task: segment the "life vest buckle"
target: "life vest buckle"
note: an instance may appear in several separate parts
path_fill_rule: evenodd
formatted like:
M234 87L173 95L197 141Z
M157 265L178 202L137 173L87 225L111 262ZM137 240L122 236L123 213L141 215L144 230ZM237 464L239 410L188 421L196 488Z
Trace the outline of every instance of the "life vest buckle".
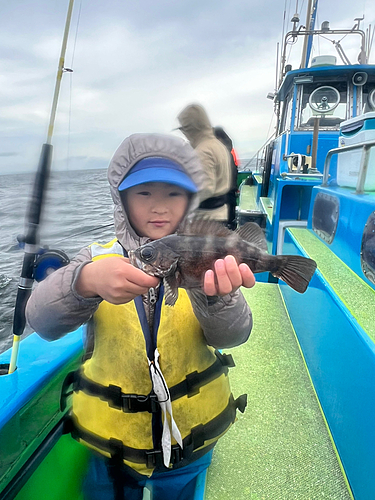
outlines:
M147 468L150 469L163 465L163 460L162 451L160 450L153 450L149 451L145 451Z
M220 361L224 367L226 367L230 368L235 367L235 363L231 354L224 354L217 350L216 349L215 353L217 357Z
M151 469L155 467L159 467L164 465L163 462L163 455L161 450L152 450L150 451L145 451L146 458L147 468ZM171 449L171 453L170 464L174 465L180 462L183 458L183 451L177 443L176 445L172 445Z
M174 465L180 462L183 458L183 451L179 445L177 444L172 446L171 461L172 464Z
M139 412L146 411L150 413L155 413L159 410L159 406L156 394L150 394L146 396L134 394L122 394L122 411L126 413L135 413Z

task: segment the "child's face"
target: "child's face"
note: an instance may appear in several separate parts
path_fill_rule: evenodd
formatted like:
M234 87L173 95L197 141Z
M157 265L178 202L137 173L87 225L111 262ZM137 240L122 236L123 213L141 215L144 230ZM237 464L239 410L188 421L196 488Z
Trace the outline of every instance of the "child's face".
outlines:
M129 221L139 236L143 236L155 240L174 233L186 212L189 202L189 195L187 191L180 187L165 183L158 182L142 184L127 189L124 193L124 202Z

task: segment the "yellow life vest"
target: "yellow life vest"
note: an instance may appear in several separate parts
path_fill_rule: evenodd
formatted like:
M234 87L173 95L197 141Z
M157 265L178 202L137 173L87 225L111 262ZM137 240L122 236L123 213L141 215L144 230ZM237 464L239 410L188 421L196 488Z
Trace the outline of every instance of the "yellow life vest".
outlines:
M160 407L154 394L150 376L147 355L157 347L160 354L159 364L171 395L173 416L183 439L183 449L172 439L171 468L183 459L192 461L199 451L209 450L234 421L237 407L243 411L246 404L242 396L235 402L231 393L227 375L229 366L235 366L230 356L223 355L207 345L200 325L194 314L189 298L185 290L180 289L178 299L174 307L166 306L161 295L156 306L154 321L156 325L154 332L149 333L141 296L126 304L116 305L103 301L94 315L95 344L92 357L85 362L78 377L73 398L73 419L76 429L76 437L106 456L120 455L124 462L139 473L149 476L162 462L160 446L155 435L155 424L160 418ZM106 245L92 247L93 260L122 254L122 248L116 240Z

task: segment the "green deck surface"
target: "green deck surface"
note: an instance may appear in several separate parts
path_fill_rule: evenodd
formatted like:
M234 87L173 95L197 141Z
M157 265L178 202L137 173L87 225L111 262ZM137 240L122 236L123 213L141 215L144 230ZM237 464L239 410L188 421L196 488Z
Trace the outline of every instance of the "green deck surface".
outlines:
M239 211L252 210L258 210L259 208L256 199L257 186L243 185L240 190L239 207Z
M273 210L273 202L271 198L263 197L260 198L264 210L267 214L267 216L270 222L272 222Z
M278 286L270 283L257 283L255 288L243 291L253 311L254 325L250 339L243 346L224 350L233 354L237 366L230 371L231 386L235 397L243 393L248 393L248 405L244 414L238 414L238 421L219 442L215 449L212 464L208 472L206 500L240 500L244 499L259 500L348 500L352 498L350 493L318 403L288 316L286 312Z
M374 320L375 298L375 291L356 274L342 261L313 233L307 229L297 228L291 228L290 232L297 242L306 252L309 256L317 262L319 270L343 303L371 339L375 342L375 324Z

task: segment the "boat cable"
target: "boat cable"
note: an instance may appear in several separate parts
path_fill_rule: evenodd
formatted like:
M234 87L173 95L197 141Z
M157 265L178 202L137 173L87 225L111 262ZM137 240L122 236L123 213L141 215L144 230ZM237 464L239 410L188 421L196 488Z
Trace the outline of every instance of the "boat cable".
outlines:
M262 150L273 137L276 133L276 130L271 136L267 138L267 139L264 143L257 151L249 161L244 165L243 169L246 169L247 166L251 164L252 161L256 158L260 151L262 151ZM272 124L272 119L271 122ZM273 120L273 117L272 118Z
M62 77L65 70L64 62L71 18L73 8L74 0L69 0L69 3L57 73L46 143L42 145L42 149L38 167L36 174L31 198L27 215L24 254L22 268L17 292L13 323L13 342L11 356L8 373L11 374L16 370L20 340L26 325L25 310L27 302L31 294L34 278L34 265L40 249L38 231L40 219L50 171L52 156L52 137L53 133L58 100Z

